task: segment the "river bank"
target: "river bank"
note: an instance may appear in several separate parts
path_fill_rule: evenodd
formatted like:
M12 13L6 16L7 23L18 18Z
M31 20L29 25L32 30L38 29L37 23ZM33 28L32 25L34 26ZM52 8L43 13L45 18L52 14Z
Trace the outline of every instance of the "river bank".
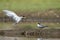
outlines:
M0 35L2 36L15 37L24 37L22 36L29 37L36 37L49 38L60 38L60 29L41 29L43 30L39 29L33 29L25 30L21 29L19 30L0 30Z

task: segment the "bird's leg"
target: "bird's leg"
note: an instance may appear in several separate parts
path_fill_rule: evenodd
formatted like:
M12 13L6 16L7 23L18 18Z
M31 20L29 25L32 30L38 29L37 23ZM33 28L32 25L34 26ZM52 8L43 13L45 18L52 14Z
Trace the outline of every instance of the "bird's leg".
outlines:
M13 26L16 26L17 24L18 23L13 23Z
M13 25L12 23L13 29L17 29L17 23L13 23Z

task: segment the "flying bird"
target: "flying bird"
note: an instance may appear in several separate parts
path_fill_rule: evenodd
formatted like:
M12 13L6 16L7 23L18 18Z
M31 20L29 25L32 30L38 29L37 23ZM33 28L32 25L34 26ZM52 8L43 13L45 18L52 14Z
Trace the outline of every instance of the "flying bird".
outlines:
M18 16L15 12L8 10L2 10L6 16L7 16L11 18L15 21L14 25L18 23L24 18L26 17L24 16Z

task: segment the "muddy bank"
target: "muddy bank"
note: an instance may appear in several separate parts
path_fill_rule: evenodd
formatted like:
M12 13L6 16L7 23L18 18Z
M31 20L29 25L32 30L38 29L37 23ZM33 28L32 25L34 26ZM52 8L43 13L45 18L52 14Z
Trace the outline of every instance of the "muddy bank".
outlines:
M27 19L22 19L21 22L49 22L60 23L60 18L46 18L48 19L44 18L25 18ZM11 18L12 19L8 18L3 17L5 18L0 17L0 22L13 22L15 21Z
M28 37L37 37L50 38L60 38L60 29L42 29L44 30L36 29L32 29L28 30L0 30L0 35L3 36L16 37L14 36L21 37L23 36Z

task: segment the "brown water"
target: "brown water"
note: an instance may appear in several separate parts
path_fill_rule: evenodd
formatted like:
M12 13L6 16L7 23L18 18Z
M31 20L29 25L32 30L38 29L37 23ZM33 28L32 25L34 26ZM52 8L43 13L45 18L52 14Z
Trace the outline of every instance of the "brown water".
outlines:
M43 39L39 38L34 38L22 37L9 37L3 36L5 37L1 36L0 35L0 40L60 40L60 39L54 38L46 38L48 39L41 38Z

